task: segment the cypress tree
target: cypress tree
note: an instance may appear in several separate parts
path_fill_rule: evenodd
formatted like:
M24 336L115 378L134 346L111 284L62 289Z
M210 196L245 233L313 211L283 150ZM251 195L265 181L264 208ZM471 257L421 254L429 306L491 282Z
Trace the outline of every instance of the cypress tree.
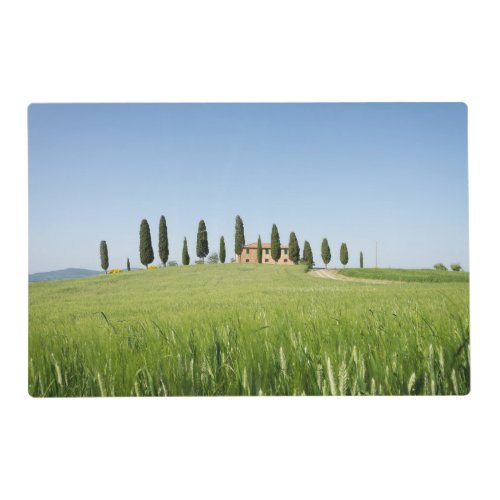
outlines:
M200 220L199 224L197 236L197 242L196 253L198 257L204 261L204 258L208 255L209 251L208 244L208 240L206 226L204 220Z
M360 268L363 268L364 267L363 252L360 252Z
M348 251L346 243L342 243L340 251L340 259L341 263L345 266L348 262Z
M307 267L312 267L313 265L313 256L311 247L309 242L305 241L304 245L303 254L303 261L309 266Z
M127 264L126 268L127 266L127 271L130 271L130 262L128 257L127 259Z
M140 261L147 269L149 264L153 262L154 258L154 254L151 241L151 237L149 225L146 219L142 219L140 227Z
M258 238L257 249L257 259L259 264L262 264L262 244L260 234Z
M168 236L165 216L163 214L160 219L159 228L159 257L165 268L169 253L168 240Z
M241 262L241 254L243 250L243 246L245 245L244 226L241 217L237 214L235 221L235 254L240 258L237 260Z
M325 237L322 242L322 245L321 250L323 262L325 263L325 267L326 269L328 264L331 260L331 254L327 239Z
M276 263L277 263L281 256L281 247L279 233L276 225L274 223L272 227L271 240L271 256L275 262Z
M187 242L186 238L184 238L182 254L182 261L183 265L189 265L190 261L190 259L188 251Z
M294 232L290 232L289 247L288 251L289 257L289 259L295 264L299 263L300 257L300 248L298 242L298 241Z
M105 272L107 275L107 270L109 266L108 252L107 245L106 241L102 240L100 243L100 254L101 266L102 268Z
M219 259L222 264L224 264L226 259L226 252L225 241L223 236L221 236L220 240Z

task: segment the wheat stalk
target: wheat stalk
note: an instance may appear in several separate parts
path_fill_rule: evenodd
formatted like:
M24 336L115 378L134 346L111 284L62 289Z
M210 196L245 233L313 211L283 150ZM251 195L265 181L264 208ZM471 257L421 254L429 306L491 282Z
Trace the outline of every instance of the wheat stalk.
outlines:
M340 395L345 395L346 393L348 376L347 371L345 360L343 360L340 366L339 371L339 391Z
M455 394L458 395L458 386L455 369L452 369L451 375L451 379L453 387L453 389Z
M408 394L412 394L412 390L414 389L416 380L416 375L414 371L410 376L407 387L408 391Z
M281 370L286 377L286 374L287 368L285 355L282 347L280 346L279 356L280 358L280 366Z
M330 388L331 395L335 395L337 394L334 376L331 361L329 357L327 359L327 371Z

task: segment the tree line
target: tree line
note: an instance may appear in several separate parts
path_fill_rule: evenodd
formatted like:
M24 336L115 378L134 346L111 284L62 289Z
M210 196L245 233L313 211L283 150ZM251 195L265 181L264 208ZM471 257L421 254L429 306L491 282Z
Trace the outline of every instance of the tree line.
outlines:
M196 247L196 255L200 263L204 263L207 256L209 263L215 262L226 263L226 248L224 236L219 237L219 252L209 255L208 233L204 220L200 220L198 227ZM140 262L147 268L153 262L155 257L151 237L151 233L148 221L144 219L140 223L139 238L139 250ZM291 232L289 237L288 252L288 257L293 264L304 263L310 268L314 265L313 255L310 243L306 239L304 243L303 252L301 258L299 244L295 232ZM164 268L168 262L169 250L168 232L165 215L161 215L159 225L159 231L158 254ZM235 234L234 247L235 253L241 261L241 257L245 244L244 223L238 214L235 220ZM271 258L277 263L281 257L281 245L279 232L277 226L273 224L271 232ZM109 265L108 249L106 241L102 240L100 244L100 259L102 269L107 273ZM328 241L325 237L322 242L321 251L322 259L326 268L331 260L331 253ZM191 261L186 237L184 237L182 251L182 265L189 265ZM340 249L340 261L345 267L349 260L348 251L346 243L342 243ZM262 242L259 234L257 246L257 263L262 264ZM363 253L360 252L360 267L363 268ZM127 257L126 269L130 271L130 261Z

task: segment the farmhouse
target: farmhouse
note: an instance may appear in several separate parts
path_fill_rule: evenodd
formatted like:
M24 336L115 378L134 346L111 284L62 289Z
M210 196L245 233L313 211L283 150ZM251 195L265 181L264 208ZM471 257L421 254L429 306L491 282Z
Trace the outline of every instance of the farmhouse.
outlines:
M257 254L258 243L253 243L244 245L243 250L241 256L237 256L237 262L246 263L258 263ZM271 252L271 243L262 243L262 264L273 264L276 262L272 259ZM281 264L288 265L294 263L289 259L288 250L288 245L281 244L281 254L280 258L277 262L277 264Z

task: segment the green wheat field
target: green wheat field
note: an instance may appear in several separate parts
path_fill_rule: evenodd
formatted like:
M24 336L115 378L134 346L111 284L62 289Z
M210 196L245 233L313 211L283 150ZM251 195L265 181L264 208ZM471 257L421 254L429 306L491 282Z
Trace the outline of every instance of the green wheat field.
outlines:
M464 395L470 391L469 334L469 292L468 273L368 269L342 271L347 275L396 281L388 284L369 284L312 277L304 266L243 265L227 264L172 267L69 280L29 284L29 394L36 397L124 396L279 395Z

